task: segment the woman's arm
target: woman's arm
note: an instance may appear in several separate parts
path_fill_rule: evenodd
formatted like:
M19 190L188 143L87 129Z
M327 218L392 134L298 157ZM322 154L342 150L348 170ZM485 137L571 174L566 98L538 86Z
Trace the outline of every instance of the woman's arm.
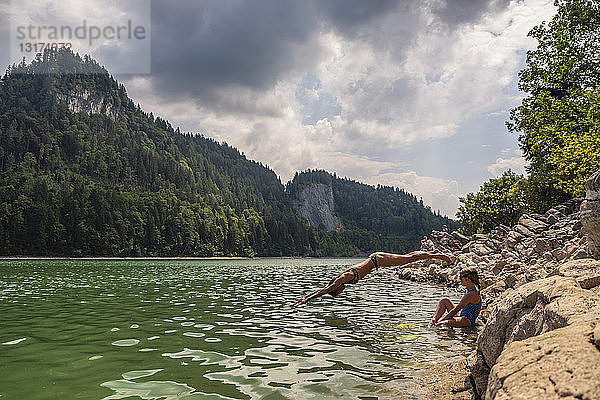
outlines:
M314 299L336 290L345 282L345 275L346 274L342 273L329 285L320 289L315 290L294 303L293 306L304 304Z

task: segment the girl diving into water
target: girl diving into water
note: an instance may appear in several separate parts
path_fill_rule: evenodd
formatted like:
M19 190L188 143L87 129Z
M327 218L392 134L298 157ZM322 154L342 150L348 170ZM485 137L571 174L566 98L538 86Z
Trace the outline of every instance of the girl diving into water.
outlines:
M379 252L371 254L367 259L346 269L330 280L327 286L313 291L294 303L294 305L300 305L329 293L334 297L339 296L344 289L346 284L354 284L378 267L399 266L420 260L435 259L451 264L453 261L452 257L436 252L415 251L407 254L395 254Z

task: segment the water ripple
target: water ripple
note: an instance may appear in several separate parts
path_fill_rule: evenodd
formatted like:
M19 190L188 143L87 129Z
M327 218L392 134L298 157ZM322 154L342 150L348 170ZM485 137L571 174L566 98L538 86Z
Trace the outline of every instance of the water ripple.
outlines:
M309 260L265 259L260 260L202 261L185 260L41 261L0 261L0 305L3 309L2 356L4 378L10 385L2 385L2 395L8 398L44 399L48 397L122 399L232 399L253 398L312 399L329 398L395 399L410 398L412 372L425 364L438 362L473 348L477 330L444 330L425 327L438 300L446 296L458 298L460 294L441 288L399 281L393 273L381 270L356 285L349 286L340 298L323 297L303 307L292 308L293 302L308 292L326 283L331 276L354 261L345 259ZM421 324L396 327L403 323Z

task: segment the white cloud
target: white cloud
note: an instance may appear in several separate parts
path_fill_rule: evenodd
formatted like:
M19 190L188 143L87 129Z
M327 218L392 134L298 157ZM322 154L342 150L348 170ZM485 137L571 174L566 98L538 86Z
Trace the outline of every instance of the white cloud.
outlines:
M417 171L404 161L378 156L386 151L413 146L420 151L433 141L456 134L458 127L476 116L504 113L518 102L510 88L514 83L526 49L534 44L527 36L528 31L543 20L549 20L555 11L552 0L515 1L504 10L484 16L474 24L466 24L454 32L435 21L424 2L416 14L390 13L365 27L356 36L346 37L325 26L319 34L320 61L313 71L294 71L267 90L228 86L220 90L214 104L197 102L183 98L177 103L165 103L149 84L151 77L137 78L127 83L130 93L147 110L163 115L174 123L236 146L250 158L266 163L286 181L297 171L309 168L322 168L366 183L399 186L420 197L434 209L453 216L459 204L459 181L440 178L445 172L425 173ZM342 113L322 118L312 125L305 125L305 110L295 94L305 73L313 74L320 82L319 90L305 93L315 98L324 93L336 99ZM490 166L488 161L472 166L497 175L509 168L522 173L525 162L520 156L511 157L497 149L501 156Z
M501 157L497 158L495 163L487 167L488 171L495 177L499 176L506 171L510 170L509 169L518 174L525 174L525 166L527 165L527 161L523 157L519 156L515 156L507 159Z
M323 40L330 48L331 58L324 60L317 74L323 83L323 89L333 92L343 108L341 123L334 128L341 132L346 145L364 145L365 141L390 146L399 146L453 135L460 124L477 115L497 112L516 101L507 94L507 88L515 79L524 48L531 47L533 43L525 34L543 18L551 16L553 12L551 1L514 2L502 13L486 16L475 25L466 25L460 30L451 32L435 23L420 26L413 44L409 46L402 45L403 52L400 59L393 51L384 51L364 41L349 41L332 33L325 34ZM406 33L398 20L398 14L381 21L373 28L378 34L387 36L390 43L401 43Z
M29 42L55 44L68 43L74 52L92 56L101 64L106 66L113 73L147 73L150 69L150 3L145 0L130 0L126 2L120 2L116 0L88 0L84 2L76 0L53 1L49 0L13 0L10 5L11 41L11 61L18 64L24 56L28 62L33 59L38 51L29 52L20 50L20 44ZM138 39L131 39L136 28L143 29ZM19 31L19 26L28 28ZM132 26L130 31L128 25Z

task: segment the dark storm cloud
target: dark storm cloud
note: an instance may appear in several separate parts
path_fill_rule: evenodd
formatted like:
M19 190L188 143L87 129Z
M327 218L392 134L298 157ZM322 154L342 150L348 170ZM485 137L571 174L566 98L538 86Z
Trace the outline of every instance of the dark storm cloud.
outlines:
M411 2L394 0L333 0L323 1L316 0L314 4L318 12L330 22L334 28L347 36L352 36L356 33L356 29L364 24L368 23L385 13L393 10L397 7L405 8Z
M499 11L508 6L511 0L444 0L440 6L434 9L434 13L438 16L441 21L450 27L457 26L461 24L476 21L487 12Z
M390 0L335 0L331 1L257 0L248 1L218 0L188 1L152 0L152 69L153 83L161 94L185 95L211 102L216 91L229 85L236 85L259 91L268 88L291 71L309 70L319 61L320 51L317 36L321 28L334 29L343 34L349 34L355 28L369 22L392 8L398 2Z
M224 88L239 87L258 92L269 89L278 81L294 73L300 76L312 70L319 62L323 52L318 39L319 32L332 30L353 41L358 36L378 49L390 52L399 62L403 59L405 50L418 35L423 21L423 3L416 0L207 0L198 1L177 0L152 0L152 83L157 92L166 97L190 97L204 104L210 103L219 108L219 94ZM452 28L463 23L476 20L485 13L505 7L509 0L444 0L433 11L441 22ZM387 17L386 29L378 24ZM397 22L391 24L394 32L389 32L390 18ZM244 108L244 104L240 103L236 107Z
M289 70L298 67L298 63L310 66L317 55L308 51L300 60L297 53L307 46L316 30L317 21L313 12L304 2L275 0L231 1L216 0L190 1L154 0L152 4L152 73L154 82L161 93L190 94L194 97L211 97L213 91L228 85L237 85L258 90L268 88ZM313 52L319 51L315 46Z

